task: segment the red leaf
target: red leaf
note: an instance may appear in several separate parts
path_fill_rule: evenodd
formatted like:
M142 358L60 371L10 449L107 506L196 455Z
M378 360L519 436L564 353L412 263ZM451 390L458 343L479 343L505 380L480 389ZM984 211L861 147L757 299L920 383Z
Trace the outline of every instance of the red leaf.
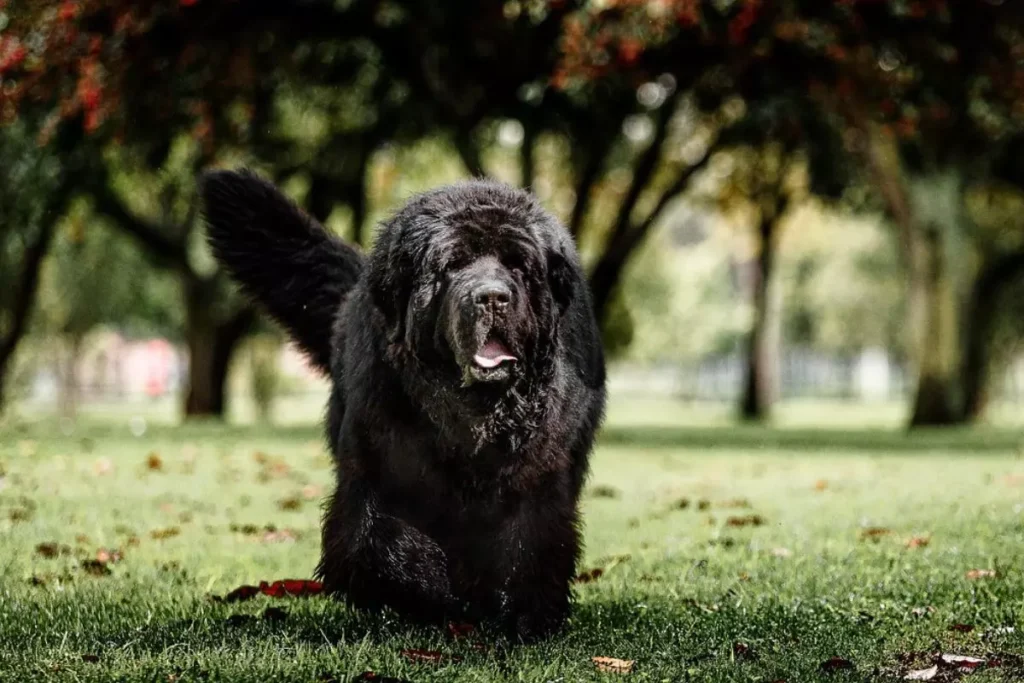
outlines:
M475 631L475 625L468 623L463 623L449 622L447 626L449 634L455 639L467 637Z
M589 583L594 581L601 577L604 572L603 568L593 568L595 569L586 570L575 578L575 583Z
M260 594L278 598L287 596L302 597L319 594L324 588L317 580L282 580L271 582L262 581L258 586L244 585L231 591L223 597L214 597L214 601L233 602L248 600Z
M949 627L950 631L962 633L968 633L974 630L974 626L968 624L956 623Z

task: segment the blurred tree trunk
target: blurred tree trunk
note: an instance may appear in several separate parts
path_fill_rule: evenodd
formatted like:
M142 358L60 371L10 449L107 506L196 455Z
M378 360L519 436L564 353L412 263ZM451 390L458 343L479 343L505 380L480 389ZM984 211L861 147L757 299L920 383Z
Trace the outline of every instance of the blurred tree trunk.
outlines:
M212 417L223 418L226 413L226 385L231 360L240 343L255 321L255 311L250 305L233 312L227 319L220 319L214 314L217 292L216 284L209 280L196 280L186 284L186 342L189 354L188 382L185 399L184 412L186 417Z
M971 276L970 251L966 239L968 232L963 179L955 170L910 177L908 184L915 225L909 258L908 317L911 347L917 379L910 420L911 426L933 426L957 424L965 421L963 372L964 336L970 313L967 307Z
M80 385L78 371L84 337L80 334L74 333L66 336L65 343L59 344L57 357L58 375L60 380L59 401L59 411L62 418L73 419L77 416L80 398Z
M27 244L15 282L7 328L0 333L0 414L6 405L6 383L15 353L27 330L30 316L39 286L42 265L56 231L58 216L48 216L50 220L41 225L38 234Z
M973 422L981 418L988 403L988 384L990 377L991 356L989 347L994 333L997 315L1006 287L1024 273L1024 250L987 259L983 264L978 277L975 281L967 311L969 318L965 326L965 345L963 363L964 403L963 410L965 420Z
M765 421L770 417L771 409L778 392L778 365L781 330L781 292L775 276L777 227L781 209L776 213L762 215L758 228L759 250L753 276L752 298L753 320L747 343L746 375L743 395L740 404L740 415L744 420Z

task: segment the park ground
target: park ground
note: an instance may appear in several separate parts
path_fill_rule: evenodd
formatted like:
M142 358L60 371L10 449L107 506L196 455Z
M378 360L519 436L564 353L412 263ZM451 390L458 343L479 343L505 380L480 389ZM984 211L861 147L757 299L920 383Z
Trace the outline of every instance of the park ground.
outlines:
M294 419L279 427L197 425L172 427L102 413L70 425L32 418L0 424L0 681L243 681L333 681L398 679L408 681L795 681L932 680L1024 680L1024 434L1012 421L969 431L902 432L895 417L877 420L851 406L829 406L812 415L790 410L773 429L730 425L724 413L705 413L664 402L616 401L593 461L593 473L584 502L587 545L572 624L564 634L539 646L509 647L482 634L410 629L386 615L360 615L318 596L215 601L239 586L264 580L309 578L318 554L319 501L331 485L331 467L315 424Z

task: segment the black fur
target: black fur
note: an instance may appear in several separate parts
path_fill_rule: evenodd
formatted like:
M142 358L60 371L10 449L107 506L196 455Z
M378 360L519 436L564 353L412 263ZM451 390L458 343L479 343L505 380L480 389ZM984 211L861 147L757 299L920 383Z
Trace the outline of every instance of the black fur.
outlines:
M381 227L368 259L332 236L267 183L250 174L219 171L204 176L203 187L210 242L219 261L281 322L333 381L326 432L336 460L337 488L325 513L319 574L327 590L362 608L392 607L408 617L430 621L452 618L496 621L511 635L528 640L549 634L565 623L580 545L578 501L594 436L604 411L605 364L586 282L571 237L528 193L497 183L473 180L417 196Z

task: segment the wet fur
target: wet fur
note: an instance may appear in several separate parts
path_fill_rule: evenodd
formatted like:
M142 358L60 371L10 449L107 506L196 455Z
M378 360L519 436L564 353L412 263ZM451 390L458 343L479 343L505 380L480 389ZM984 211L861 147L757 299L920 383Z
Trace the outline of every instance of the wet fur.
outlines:
M327 590L364 609L391 607L409 618L438 623L445 619L493 620L512 636L528 640L548 635L565 624L580 547L579 497L593 440L605 409L604 361L588 290L571 237L528 193L494 182L470 181L419 195L381 226L369 257L335 238L264 181L251 174L219 171L205 175L202 185L210 242L216 255L246 291L280 321L332 381L326 432L336 462L337 488L326 509L318 574ZM454 284L445 276L460 264L487 257L497 258L512 272L521 295L501 330L520 358L506 384L465 383L445 335L452 336L442 305Z

